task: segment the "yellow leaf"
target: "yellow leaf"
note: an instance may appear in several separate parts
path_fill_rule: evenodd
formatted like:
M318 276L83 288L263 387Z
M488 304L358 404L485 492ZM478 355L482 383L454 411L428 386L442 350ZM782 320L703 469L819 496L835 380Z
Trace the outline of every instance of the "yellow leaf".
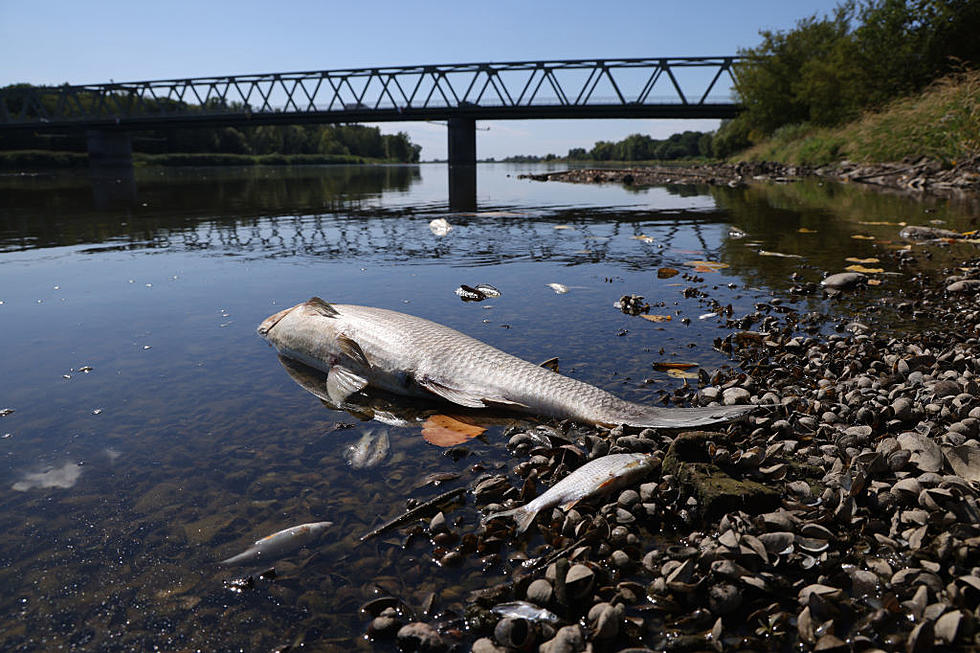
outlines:
M881 284L883 282L879 279L868 279L867 281L868 285L872 285L876 286Z
M640 317L652 322L666 322L672 320L672 316L668 315L661 315L641 314Z
M860 264L867 264L878 263L880 262L878 258L871 257L867 258L847 257L849 258L844 259L848 262Z
M863 235L859 234L855 234L851 236L852 239L865 240L874 240L874 237L872 236Z
M902 221L901 222L881 221L858 221L858 224L872 226L883 226L887 225L894 226L906 226L906 222Z
M798 229L799 234L800 233L817 233L817 231L803 227L802 227Z
M632 236L633 239L635 239L639 240L643 242L654 242L654 238L651 237L643 234L638 235Z
M675 378L688 379L696 379L700 377L697 372L675 369L668 369L666 372L668 376Z
M846 270L856 272L869 274L885 272L882 268L871 268L856 264L845 267Z
M665 371L673 369L676 370L685 370L699 367L698 364L694 363L670 362L664 361L662 362L655 362L652 364L654 368L659 371Z
M570 225L564 224L560 225L555 225L553 228L556 230L574 230L574 227Z
M718 269L730 267L727 263L708 261L696 260L694 261L689 261L684 263L685 265L693 267L715 268Z
M679 271L673 268L665 267L658 270L658 278L663 279L670 278L679 274Z

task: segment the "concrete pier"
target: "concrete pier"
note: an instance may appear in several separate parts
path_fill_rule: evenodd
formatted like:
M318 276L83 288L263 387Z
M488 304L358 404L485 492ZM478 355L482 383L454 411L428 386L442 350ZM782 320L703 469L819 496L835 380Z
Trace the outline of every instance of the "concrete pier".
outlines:
M476 137L475 118L450 118L448 124L449 208L454 211L476 211Z
M90 169L115 169L132 168L132 142L130 134L124 131L98 129L86 131Z

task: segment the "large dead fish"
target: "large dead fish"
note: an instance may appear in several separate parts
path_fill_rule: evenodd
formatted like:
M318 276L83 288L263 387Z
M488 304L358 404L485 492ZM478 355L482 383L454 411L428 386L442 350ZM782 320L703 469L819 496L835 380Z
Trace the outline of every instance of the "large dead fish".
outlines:
M450 328L425 319L385 309L343 304L330 304L316 297L268 317L257 330L282 355L328 373L325 392L337 406L352 394L370 386L401 395L432 398L433 394L460 406L475 408L494 407L585 423L611 426L623 424L636 427L673 428L697 427L732 420L751 410L752 406L680 408L651 407L625 401L605 391L511 355Z
M566 510L582 499L597 494L606 493L629 484L645 475L654 466L654 458L648 454L623 453L607 455L590 461L567 476L550 488L543 494L526 504L517 508L488 515L483 521L511 515L517 524L517 532L521 533L527 529L540 511L557 505Z

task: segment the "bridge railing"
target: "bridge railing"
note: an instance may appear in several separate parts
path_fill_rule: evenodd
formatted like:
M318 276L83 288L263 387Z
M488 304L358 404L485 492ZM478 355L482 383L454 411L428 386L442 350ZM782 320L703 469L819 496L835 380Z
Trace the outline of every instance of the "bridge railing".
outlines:
M368 114L418 114L435 109L470 110L488 107L501 110L538 107L626 107L670 105L697 107L713 104L734 104L732 89L736 83L734 67L739 57L679 57L458 64L375 68L194 78L118 83L38 87L16 86L0 89L0 126L32 125L49 126L98 121L120 122L187 117L278 114L357 115L360 120Z

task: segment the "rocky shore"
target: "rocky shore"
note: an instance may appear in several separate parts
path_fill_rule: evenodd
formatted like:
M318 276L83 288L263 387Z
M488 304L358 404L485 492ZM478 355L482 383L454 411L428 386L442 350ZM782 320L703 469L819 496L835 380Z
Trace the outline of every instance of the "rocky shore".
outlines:
M656 166L615 169L589 168L520 176L540 181L561 181L579 183L620 183L630 185L689 184L722 184L736 186L755 181L770 181L783 182L813 176L845 182L859 183L920 192L948 193L965 191L980 192L980 156L976 156L949 166L944 166L939 162L924 157L897 163L875 164L862 164L846 161L818 168L795 166L772 162L750 162L706 164L697 164L686 166Z
M887 299L910 317L927 314L933 327L908 335L890 336L870 321L852 321L793 310L776 298L744 316L728 315L729 334L714 343L737 363L736 370L706 372L672 396L676 404L755 404L759 408L747 419L720 429L677 434L654 430L584 428L570 423L515 429L508 433L514 463L508 473L487 473L468 493L483 515L523 503L589 460L619 451L651 454L656 464L645 480L612 495L541 513L528 533L517 534L511 521L494 520L474 529L447 509L417 525L414 532L432 541L432 557L447 568L472 555L488 567L510 569L508 581L471 594L465 614L442 613L419 619L392 596L366 604L367 635L378 644L395 641L402 650L540 651L544 653L633 650L680 651L770 650L879 651L975 650L980 644L980 315L980 257L935 274L915 271L915 255L895 253L909 274L898 296ZM802 284L793 291L801 296L827 293L826 286ZM866 292L858 283L847 294Z

